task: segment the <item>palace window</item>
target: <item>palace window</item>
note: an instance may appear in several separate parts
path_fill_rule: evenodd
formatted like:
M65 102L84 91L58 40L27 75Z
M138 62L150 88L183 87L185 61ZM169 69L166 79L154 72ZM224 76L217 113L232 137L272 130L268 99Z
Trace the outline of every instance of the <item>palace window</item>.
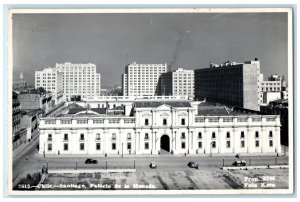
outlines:
M80 150L84 150L84 143L80 143Z
M116 143L112 143L112 150L116 150Z
M68 143L64 143L64 151L67 151L68 149Z
M273 131L269 131L269 138L272 138L273 136Z
M269 140L269 146L272 147L273 147L273 140Z
M130 150L131 148L131 143L127 143L127 149Z
M198 148L202 148L202 142L200 142L202 141L198 142Z
M148 126L149 124L149 120L147 119L145 119L145 125Z
M127 139L130 140L131 138L131 133L127 133Z
M64 140L68 140L68 134L64 134Z
M183 117L181 120L181 125L185 125L185 119Z
M185 139L186 137L184 132L182 132L181 137L181 139Z
M80 140L84 140L84 134L82 134L84 133L80 134Z
M96 143L96 150L100 150L101 148L101 147L100 143Z
M149 143L147 141L145 144L145 150L148 150L149 148Z
M145 140L148 140L149 138L149 134L147 133L145 133Z
M48 151L52 151L52 144L50 142L48 145Z
M255 140L255 146L258 147L259 147L259 140Z
M241 131L241 136L239 137L244 138L245 138L244 131Z
M185 149L185 142L182 142L181 144L181 148L184 149Z
M100 140L100 133L97 133L96 136L96 140Z
M259 132L257 130L255 133L255 138L259 138Z
M243 139L241 142L241 148L244 148L245 146L245 141Z
M48 134L48 141L52 141L52 134Z
M216 143L217 142L213 141L212 141L211 145L212 143L212 148L216 148Z
M230 132L227 132L226 134L226 138L230 138Z
M112 140L115 140L116 138L116 133L112 133Z
M230 148L230 141L226 141L226 147L229 148Z
M198 132L198 139L202 139L202 132Z
M167 125L167 119L164 118L163 121L163 125Z
M216 136L215 132L212 132L212 139L215 139L216 137Z

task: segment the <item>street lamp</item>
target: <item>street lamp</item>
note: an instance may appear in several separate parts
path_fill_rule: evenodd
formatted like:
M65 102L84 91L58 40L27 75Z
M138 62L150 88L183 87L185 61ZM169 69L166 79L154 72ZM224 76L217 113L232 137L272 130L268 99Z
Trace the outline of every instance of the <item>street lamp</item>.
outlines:
M45 159L45 142L44 144L44 148L43 155Z
M210 153L210 157L212 157L212 148L213 142L211 142Z

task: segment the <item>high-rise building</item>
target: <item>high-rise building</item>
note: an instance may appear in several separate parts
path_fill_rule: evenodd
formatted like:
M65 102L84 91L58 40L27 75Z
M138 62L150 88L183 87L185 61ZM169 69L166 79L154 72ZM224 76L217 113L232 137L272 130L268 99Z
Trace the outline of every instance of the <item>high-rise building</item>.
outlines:
M134 62L130 64L125 67L125 74L123 74L123 87L122 85L123 91L123 95L126 96L150 96L157 95L159 94L160 86L160 81L159 79L162 73L166 73L167 71L167 64L138 64Z
M255 110L259 110L259 89L260 83L259 79L260 71L260 63L257 59L254 61L248 61L243 63L229 62L224 63L220 65L210 64L210 68L200 69L195 70L195 95L196 99L201 100L205 99L209 101L228 105L233 106L241 107L246 109Z
M55 104L59 104L64 100L63 95L63 73L61 72L59 72L53 68L48 67L40 71L35 71L35 87L36 89L41 87L48 91L52 92L53 98L55 102Z
M164 73L161 76L161 87L160 91L161 95L183 96L187 96L194 97L194 70L186 70L182 68L177 68L179 69L170 72Z
M56 63L55 69L61 72L63 72L63 87L65 98L68 100L74 100L89 97L99 96L101 87L100 80L100 74L96 72L96 65L90 63L86 64L82 64L62 63L63 64Z

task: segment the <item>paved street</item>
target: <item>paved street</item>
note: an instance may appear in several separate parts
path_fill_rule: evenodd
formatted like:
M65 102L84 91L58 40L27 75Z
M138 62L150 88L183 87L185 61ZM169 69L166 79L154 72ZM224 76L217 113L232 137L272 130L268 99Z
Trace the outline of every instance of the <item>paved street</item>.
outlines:
M75 168L77 163L77 168L94 168L105 169L107 164L107 169L122 168L134 168L134 165L137 170L147 171L148 169L150 172L149 164L153 161L157 163L157 170L166 170L170 171L183 170L188 170L191 169L187 167L188 161L193 161L199 164L200 168L206 169L209 168L219 168L223 166L223 158L224 160L224 165L227 166L231 165L234 160L236 160L235 156L215 157L211 157L181 156L183 157L176 156L176 157L169 155L161 155L157 157L110 157L104 158L106 157L93 158L98 160L98 164L85 164L84 162L87 157L69 157L55 156L43 158L43 156L36 154L37 150L33 147L29 151L24 154L22 158L13 164L13 180L17 177L23 172L35 170L41 170L43 163L46 167L48 162L48 169L66 169ZM251 165L275 165L275 157L270 156L266 156L256 157L252 156L250 157L242 157L247 161L249 166L251 160ZM288 157L281 156L276 158L276 164L288 164ZM28 161L26 160L25 156L29 156Z

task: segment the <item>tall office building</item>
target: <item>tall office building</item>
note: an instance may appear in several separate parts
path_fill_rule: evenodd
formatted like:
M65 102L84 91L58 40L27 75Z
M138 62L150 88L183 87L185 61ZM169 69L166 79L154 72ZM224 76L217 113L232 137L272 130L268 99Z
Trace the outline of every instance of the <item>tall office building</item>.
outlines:
M50 91L52 92L53 98L55 102L55 104L59 104L64 100L63 95L63 73L61 72L59 72L53 68L48 67L40 71L35 71L35 88L38 88L43 87L45 90Z
M177 68L179 69L170 72L164 73L161 76L161 89L160 91L161 95L183 96L187 96L194 97L194 70L186 70L182 68Z
M58 64L60 63L56 63L55 69L61 72L63 72L63 87L65 98L68 100L72 100L84 98L89 97L99 96L100 94L100 74L96 72L96 65L91 63L85 64L80 64L64 63Z
M150 96L157 95L159 94L160 86L160 81L159 79L162 73L166 73L167 71L167 64L138 64L134 62L130 64L125 67L125 74L122 75L123 84L122 89L123 87L123 95L126 96Z
M227 105L241 107L246 109L255 110L259 110L259 89L260 83L259 79L260 71L260 63L257 59L254 61L248 61L243 63L227 62L220 65L210 63L210 68L200 69L195 70L195 98L201 100L205 99L209 101L225 104Z

